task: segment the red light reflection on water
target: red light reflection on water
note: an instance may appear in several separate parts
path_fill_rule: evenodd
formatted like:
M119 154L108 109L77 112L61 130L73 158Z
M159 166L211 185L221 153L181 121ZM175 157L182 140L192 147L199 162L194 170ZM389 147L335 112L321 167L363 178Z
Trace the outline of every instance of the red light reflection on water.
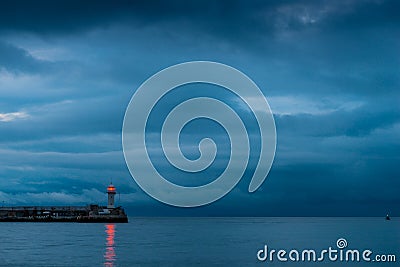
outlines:
M104 261L104 266L111 267L113 267L116 259L115 246L114 248L115 240L114 242L115 232L115 224L106 224L105 227L106 227L105 232L107 234L106 241L106 250L104 255L105 263Z

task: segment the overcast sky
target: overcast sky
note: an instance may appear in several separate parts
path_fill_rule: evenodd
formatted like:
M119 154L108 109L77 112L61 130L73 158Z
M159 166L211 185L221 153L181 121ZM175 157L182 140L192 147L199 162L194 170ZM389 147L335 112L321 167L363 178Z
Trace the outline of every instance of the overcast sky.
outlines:
M119 203L128 208L132 215L172 215L331 216L341 215L382 216L388 213L400 215L400 155L400 3L396 1L190 1L145 1L139 2L121 1L113 4L109 1L6 1L1 4L0 15L0 200L6 205L24 205L105 203L105 188L111 179L121 194ZM278 139L275 161L268 177L259 190L250 195L247 190L254 164L250 164L247 172L237 187L222 199L208 206L192 209L175 208L160 203L145 194L132 179L124 161L121 142L121 130L125 110L133 93L150 76L168 66L192 60L209 60L231 65L248 75L260 88L268 100L275 118ZM188 156L196 156L198 138L210 137L215 139L219 149L216 165L197 179L204 184L220 173L227 159L226 133L210 121L198 121L182 137L182 145ZM194 91L200 95L215 92L211 87L196 86ZM165 173L168 168L162 158L154 156L154 161ZM226 97L226 102L238 109L238 103ZM160 108L161 114L171 108Z

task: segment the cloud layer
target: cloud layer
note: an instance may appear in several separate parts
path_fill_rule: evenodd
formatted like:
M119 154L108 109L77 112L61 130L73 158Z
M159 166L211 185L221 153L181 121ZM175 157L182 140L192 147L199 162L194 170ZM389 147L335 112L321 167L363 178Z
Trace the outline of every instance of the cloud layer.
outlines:
M181 1L119 1L116 5L106 1L14 1L1 4L0 18L0 200L10 204L37 203L60 204L102 201L104 188L112 179L120 190L126 206L133 206L136 214L247 215L379 215L389 212L399 214L399 189L400 111L399 1L192 1L188 3ZM139 85L157 71L174 64L192 60L210 60L228 64L242 71L255 81L266 96L275 115L278 137L276 159L269 176L261 189L254 194L246 194L252 166L237 188L214 205L189 211L172 208L158 203L145 195L131 179L122 155L121 132L123 117L131 96ZM195 157L197 140L211 134L219 141L221 159L205 180L221 172L229 147L224 144L224 132L210 125L200 123L184 131L182 148L189 157ZM164 160L155 153L154 162L163 166ZM227 102L240 110L240 104L226 97ZM210 89L197 88L197 95ZM173 179L186 179L182 173Z

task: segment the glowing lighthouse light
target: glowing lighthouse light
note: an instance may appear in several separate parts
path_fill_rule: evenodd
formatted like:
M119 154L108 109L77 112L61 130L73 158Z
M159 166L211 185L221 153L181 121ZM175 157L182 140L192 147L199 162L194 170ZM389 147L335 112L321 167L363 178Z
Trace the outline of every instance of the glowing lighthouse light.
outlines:
M107 188L108 199L108 203L107 208L111 209L114 208L115 208L115 199L116 189L113 185L112 182Z

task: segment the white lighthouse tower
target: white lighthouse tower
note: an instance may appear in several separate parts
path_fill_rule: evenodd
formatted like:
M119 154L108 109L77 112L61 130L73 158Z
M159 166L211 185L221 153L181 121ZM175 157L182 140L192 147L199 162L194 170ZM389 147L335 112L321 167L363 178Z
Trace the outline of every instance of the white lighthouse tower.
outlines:
M116 189L113 185L112 182L107 188L108 199L108 203L107 208L111 209L115 208L115 201Z

